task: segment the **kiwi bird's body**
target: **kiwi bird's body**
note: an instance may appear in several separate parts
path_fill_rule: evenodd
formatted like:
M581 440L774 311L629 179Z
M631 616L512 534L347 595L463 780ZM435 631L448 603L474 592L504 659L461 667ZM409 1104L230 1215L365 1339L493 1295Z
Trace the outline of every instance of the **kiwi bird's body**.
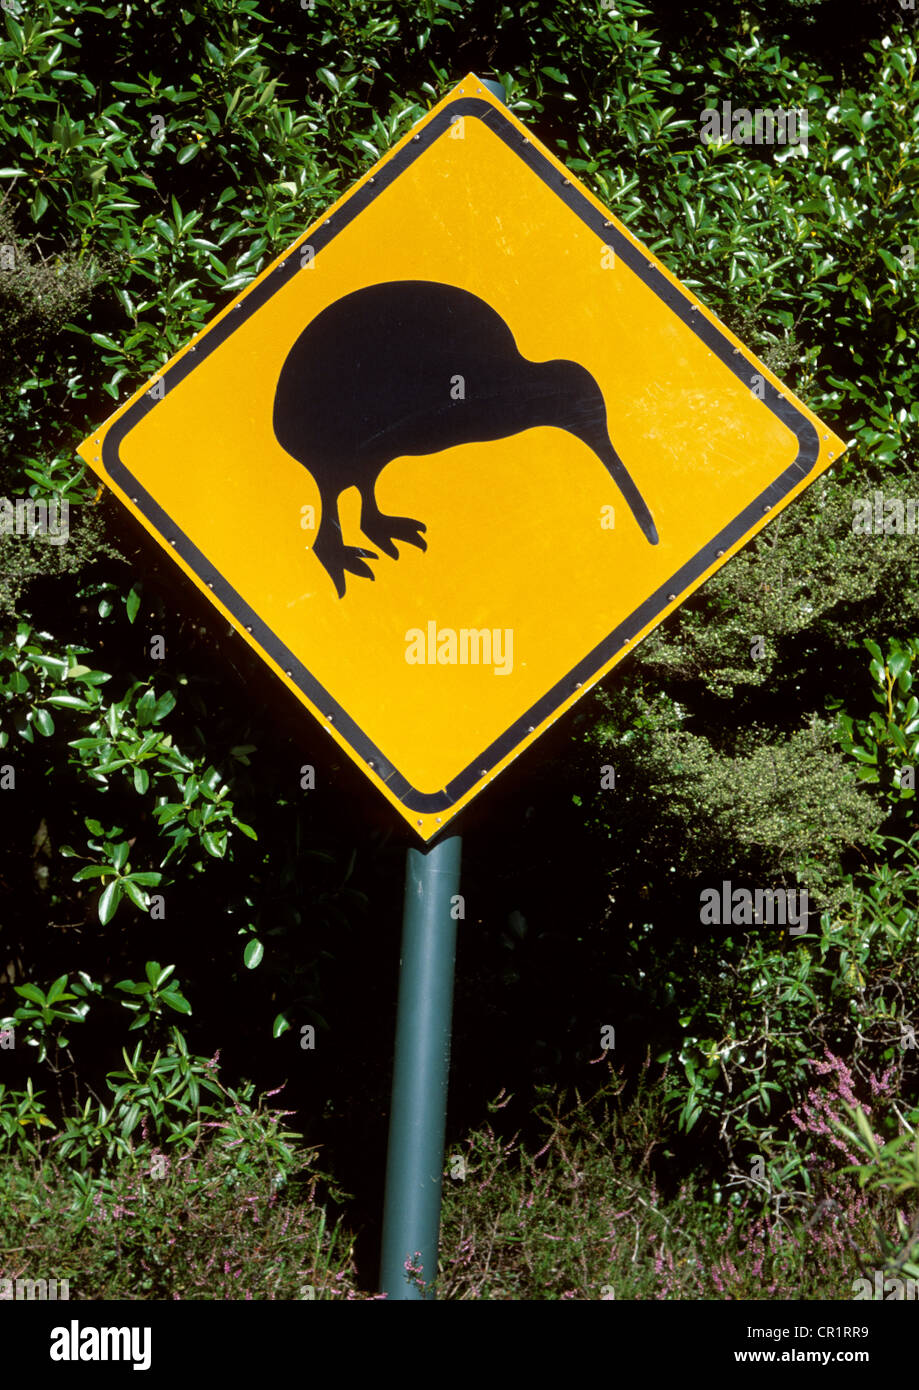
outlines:
M356 485L362 498L361 530L370 542L396 559L395 539L426 549L423 522L381 514L375 500L375 483L386 464L402 456L428 455L463 444L493 441L538 426L554 426L576 435L598 455L619 487L649 542L658 542L651 514L610 442L603 396L589 371L571 361L532 362L520 355L509 326L483 299L456 287L429 281L396 281L372 286L345 296L324 309L297 338L284 363L275 393L272 427L280 444L310 471L320 491L321 517L314 551L343 597L346 571L374 578L366 560L376 557L372 551L343 544L337 502L342 491Z

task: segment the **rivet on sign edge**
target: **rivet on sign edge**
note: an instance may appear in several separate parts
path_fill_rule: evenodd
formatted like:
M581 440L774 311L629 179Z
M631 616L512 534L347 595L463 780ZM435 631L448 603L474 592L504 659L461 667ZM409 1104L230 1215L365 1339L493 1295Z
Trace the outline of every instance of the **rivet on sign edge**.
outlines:
M672 593L668 595L668 602L672 602L677 598L676 594Z
M725 553L723 549L716 551L716 558L718 558L723 557L724 553Z
M768 504L764 506L763 511L765 513L769 512L772 508L771 509L771 504Z

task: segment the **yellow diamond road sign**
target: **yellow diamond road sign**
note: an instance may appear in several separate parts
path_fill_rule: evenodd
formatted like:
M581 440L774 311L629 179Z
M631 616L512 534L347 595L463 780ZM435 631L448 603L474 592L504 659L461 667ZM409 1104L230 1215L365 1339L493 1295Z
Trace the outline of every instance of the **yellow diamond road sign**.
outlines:
M841 454L845 445L723 326L472 74L80 447L79 452L426 841L671 611Z

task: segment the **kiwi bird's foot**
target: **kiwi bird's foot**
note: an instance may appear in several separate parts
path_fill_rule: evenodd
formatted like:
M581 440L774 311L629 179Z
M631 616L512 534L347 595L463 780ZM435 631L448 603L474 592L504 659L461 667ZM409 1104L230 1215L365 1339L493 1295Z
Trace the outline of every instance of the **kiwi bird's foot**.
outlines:
M399 540L414 545L423 551L427 549L427 544L421 534L427 529L424 523L405 517L388 516L381 514L367 520L366 525L362 519L361 529L370 541L391 558L398 559L399 553L392 541Z
M318 544L314 548L314 552L333 581L339 598L344 598L346 590L345 571L350 572L358 576L375 580L375 574L365 560L378 558L375 552L359 547L343 545L337 546L330 552L320 548Z

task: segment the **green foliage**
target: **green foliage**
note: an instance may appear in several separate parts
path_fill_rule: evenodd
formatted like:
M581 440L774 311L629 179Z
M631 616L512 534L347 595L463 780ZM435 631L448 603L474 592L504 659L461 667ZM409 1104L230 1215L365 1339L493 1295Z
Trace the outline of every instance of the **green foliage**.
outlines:
M684 727L685 712L659 698L655 706L633 696L634 703L641 711L626 738L600 725L595 736L605 757L613 756L628 789L624 795L644 831L638 860L630 870L649 875L658 864L687 880L729 873L793 885L797 882L831 898L841 890L834 881L844 849L868 836L879 824L882 815L858 792L852 772L836 745L834 725L815 717L806 728L766 741L760 731L738 731L735 747L718 748L707 738Z
M633 1092L614 1074L588 1097L545 1096L539 1107L539 1142L526 1145L488 1125L467 1136L450 1156L446 1173L438 1297L452 1299L622 1300L643 1299L851 1299L854 1281L874 1264L881 1265L898 1224L885 1188L872 1192L870 1201L842 1178L827 1186L832 1213L818 1224L815 1204L784 1188L773 1188L773 1213L739 1194L721 1211L706 1200L705 1183L687 1180L665 1197L654 1174L663 1118L661 1089L642 1071ZM490 1107L499 1113L511 1098L503 1096Z
M110 1101L68 1112L56 1128L30 1081L24 1093L10 1093L0 1084L0 1144L6 1144L6 1185L12 1200L0 1205L0 1245L28 1252L15 1266L17 1278L54 1267L57 1278L69 1280L71 1298L356 1298L352 1241L338 1219L329 1221L326 1207L343 1196L315 1167L316 1151L297 1145L298 1134L283 1127L286 1113L255 1097L252 1083L226 1089L218 1078L217 1061L190 1055L180 1032L174 1028L168 1047L151 1057L124 1053L124 1069L109 1074ZM324 1205L316 1200L320 1182L329 1194Z
M131 1057L123 1048L124 1069L110 1071L106 1083L112 1095L109 1104L86 1102L78 1116L66 1116L48 1155L77 1162L82 1172L94 1168L105 1173L117 1159L136 1157L133 1136L142 1128L143 1134L161 1143L188 1148L200 1135L204 1117L222 1113L201 1104L201 1092L221 1097L221 1089L214 1079L214 1065L202 1058L190 1056L182 1034L173 1027L168 1046L151 1057L142 1055L142 1044L138 1043Z
M855 1130L840 1123L836 1127L854 1145L868 1155L870 1162L854 1165L845 1171L853 1171L858 1177L860 1186L871 1185L888 1189L898 1194L919 1190L919 1129L908 1125L904 1133L882 1145L878 1141L864 1112L860 1107L848 1106L848 1111L855 1123ZM919 1117L918 1111L913 1118Z
M15 988L15 992L25 1000L3 1023L3 1027L15 1027L19 1032L21 1040L37 1048L37 1060L42 1063L47 1059L49 1038L57 1049L66 1047L69 1041L62 1028L84 1021L89 1010L89 997L93 991L92 981L84 974L71 986L66 974L55 980L45 992L32 982Z
M865 719L855 719L844 713L840 714L841 746L859 762L858 776L863 781L877 787L886 809L905 821L913 821L915 814L915 763L919 755L919 698L912 693L915 676L913 665L919 655L919 639L903 643L895 639L891 641L885 655L875 641L869 639L864 643L871 655L872 698L881 707Z
M631 991L630 1017L641 1016L653 1057L665 1068L668 1115L684 1139L673 1138L673 1153L704 1152L719 1174L712 1183L719 1202L729 1187L741 1186L759 1200L812 1193L819 1132L797 1133L793 1116L808 1092L812 1060L828 1050L843 1055L866 1089L883 1072L903 1108L911 1109L917 1077L912 1008L919 986L914 947L919 910L919 837L877 833L877 826L896 826L897 790L877 785L876 763L858 754L902 760L902 744L887 730L910 727L912 640L891 640L885 653L870 639L862 700L873 694L887 716L858 722L845 714L763 747L759 730L721 734L722 752L683 728L687 712L671 701L633 701L642 714L624 732L600 727L604 760L614 751L621 795L640 836L636 881L623 871L616 876L610 922L618 922L628 944L610 960L608 988L622 974L641 983ZM809 890L806 931L784 924L702 926L699 891L726 881ZM854 772L865 766L878 795L870 802ZM602 792L589 803L603 834ZM897 1136L894 1110L884 1120L891 1143ZM660 886L660 867L671 868L671 887ZM815 775L814 754L824 760L824 778Z
M148 819L155 837L146 849L145 862L158 864L156 869L132 869L129 857L137 837L124 838L124 828L84 816L86 854L65 843L59 854L91 861L73 875L73 882L100 880L98 915L103 926L110 921L123 897L145 912L150 900L145 890L162 883L164 866L189 858L191 871L202 872L201 850L217 860L226 856L234 829L254 840L257 833L235 816L227 783L203 755L192 759L175 746L173 736L158 727L176 707L176 695L171 689L157 695L150 680L132 682L121 700L107 702L101 689L112 677L79 661L90 649L69 645L61 657L42 650L51 634L34 632L29 623L19 623L14 641L0 647L0 692L5 698L0 726L0 748L6 747L14 737L31 744L37 737L50 740L57 730L53 711L89 715L85 737L66 740L67 760L79 783L107 791L115 774L132 797L147 798L153 809ZM136 611L131 592L125 603L129 620ZM103 599L99 612L106 616L111 604Z
M57 1125L28 1081L26 1092L8 1092L0 1087L0 1126L8 1148L25 1156L75 1162L81 1171L104 1175L121 1160L139 1161L149 1150L148 1140L174 1149L177 1154L193 1151L210 1131L219 1131L221 1159L230 1185L252 1178L267 1167L288 1174L295 1164L295 1151L287 1141L301 1136L278 1127L278 1116L263 1112L262 1106L253 1107L254 1084L247 1082L240 1089L226 1088L217 1079L217 1061L190 1054L183 1033L173 1025L164 1046L151 1055L140 1041L130 1055L122 1048L123 1068L108 1072L106 1083L111 1096L107 1103L87 1101L77 1113L65 1113ZM146 985L124 980L116 988L139 994L152 1015L158 1017L163 1003L183 1014L191 1012L188 1002L169 978L171 968L148 962ZM60 980L48 993L45 1004L77 996L62 993ZM14 1015L16 1023L34 1024L34 1013L24 1009ZM46 1126L56 1132L42 1144L41 1132Z
M734 1183L750 1184L750 1164L757 1154L762 1157L765 1191L811 1192L814 1148L789 1123L790 1112L807 1092L812 1058L843 1048L854 1073L865 1079L886 1069L897 1095L911 1095L917 1078L912 1012L919 979L913 946L919 915L919 841L876 841L876 866L847 881L847 896L835 913L824 912L808 931L794 936L786 926L745 931L727 927L710 943L700 943L693 952L707 986L702 992L688 989L685 962L656 946L650 926L633 941L635 968L648 977L648 1010L665 1011L677 1026L678 1042L671 1042L657 1057L667 1068L666 1100L680 1130L687 1133L702 1124L709 1148L717 1136Z
M119 982L115 987L141 997L135 1002L124 1001L124 1007L134 1012L136 1016L130 1029L143 1028L154 1019L162 1018L162 1005L183 1014L191 1014L191 1006L179 989L176 981L170 979L175 969L174 964L162 968L158 962L147 962L145 968L147 979L141 982L126 980Z
M53 1121L47 1116L42 1100L42 1092L33 1092L33 1084L30 1077L24 1091L12 1091L0 1082L0 1131L8 1146L16 1148L30 1157L38 1157L38 1149L28 1132L30 1126L34 1126L38 1132L43 1126L53 1128Z
M91 298L93 285L85 267L77 260L59 255L43 257L35 237L25 241L19 236L8 207L0 203L0 240L12 265L7 265L0 275L0 332L4 342L3 369L0 386L3 397L8 395L19 369L28 361L27 354L52 346L54 337L86 308Z
M895 1194L901 1200L905 1195L919 1193L919 1107L912 1112L912 1124L905 1122L902 1133L882 1144L874 1133L864 1111L859 1107L848 1106L847 1111L855 1125L855 1129L836 1121L837 1130L858 1150L867 1156L867 1162L853 1164L842 1171L854 1173L861 1188ZM876 1232L884 1265L893 1273L919 1280L919 1218L909 1225L900 1209L896 1213L896 1231L891 1233L881 1228Z

